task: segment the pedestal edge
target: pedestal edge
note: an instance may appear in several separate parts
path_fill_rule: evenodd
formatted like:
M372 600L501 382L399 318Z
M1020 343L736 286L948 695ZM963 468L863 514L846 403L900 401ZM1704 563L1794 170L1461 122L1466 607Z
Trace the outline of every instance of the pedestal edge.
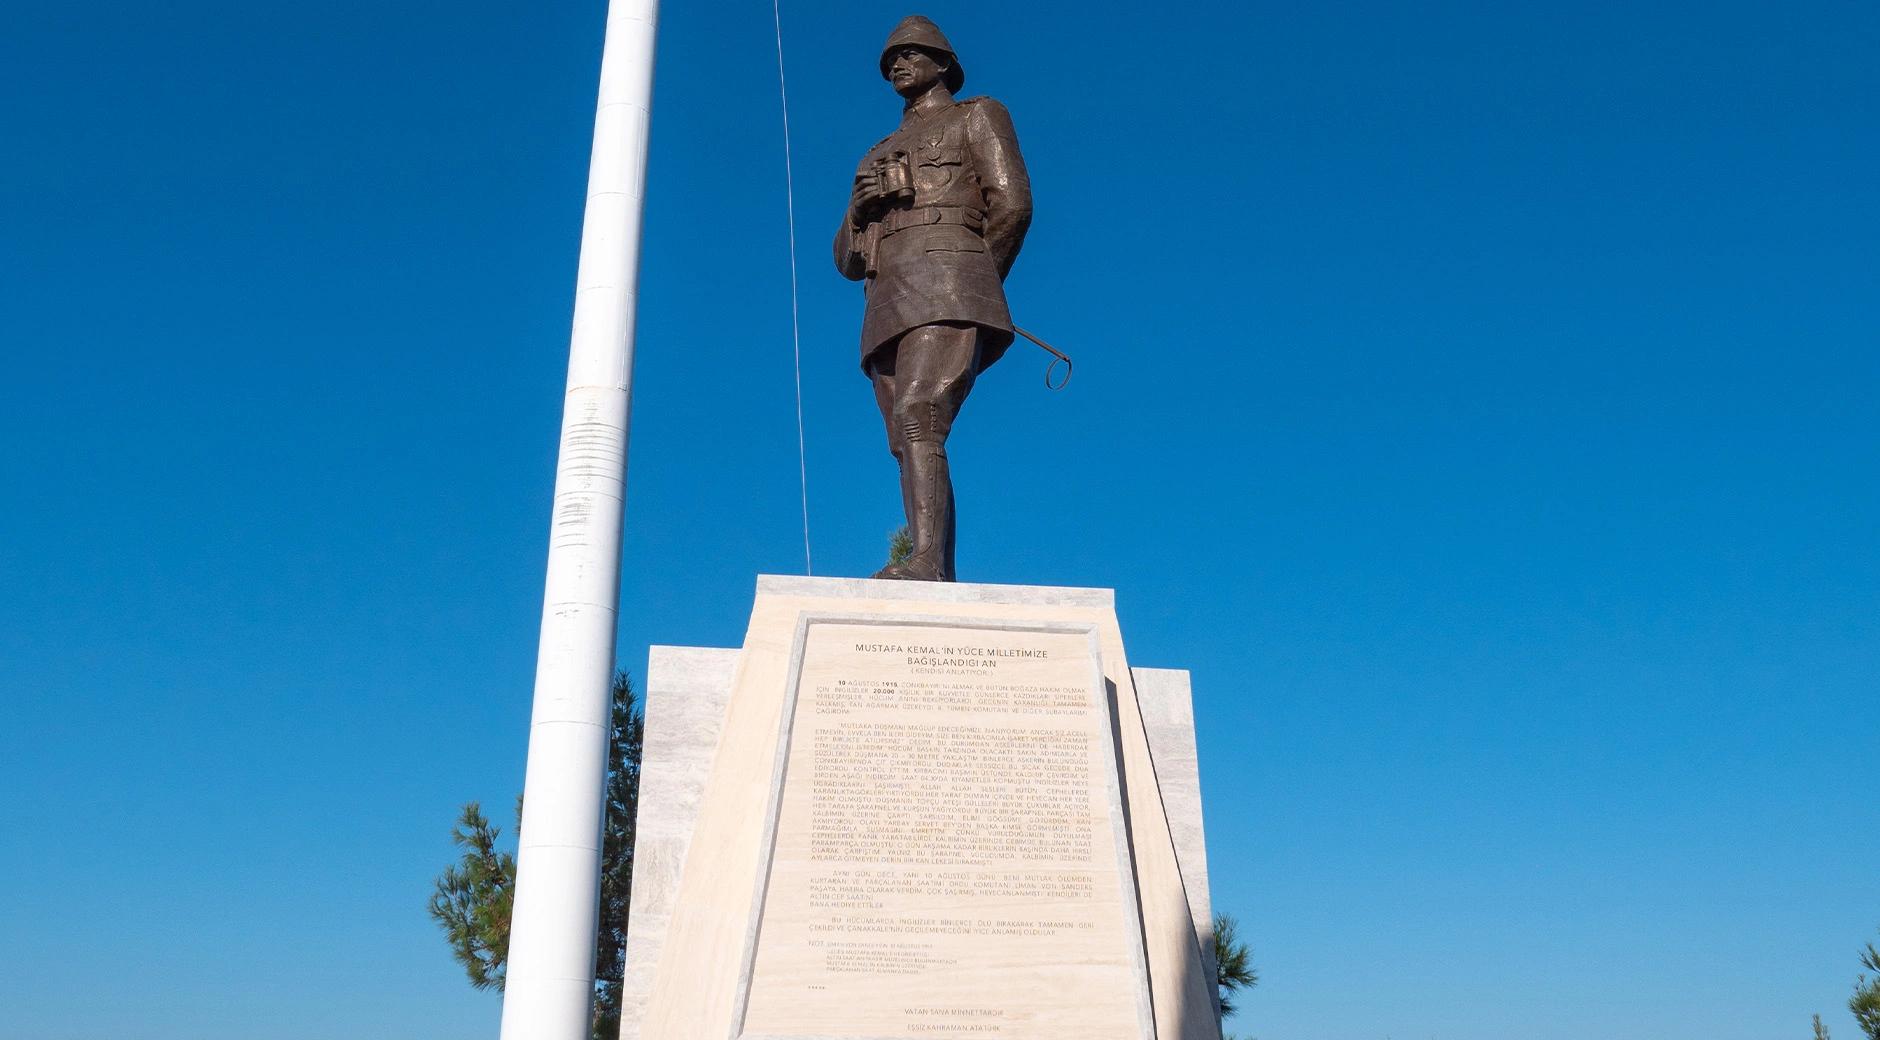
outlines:
M757 577L756 591L761 594L947 603L985 603L1114 608L1114 589L891 580L763 574Z

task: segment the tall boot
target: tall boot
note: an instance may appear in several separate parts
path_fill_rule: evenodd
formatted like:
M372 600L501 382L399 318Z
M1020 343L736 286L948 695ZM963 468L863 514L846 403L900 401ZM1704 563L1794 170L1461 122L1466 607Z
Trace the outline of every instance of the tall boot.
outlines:
M949 467L943 443L916 440L906 445L901 458L901 474L904 499L906 503L912 552L907 560L885 567L876 574L876 578L939 581L953 581L954 509Z
M900 452L896 454L898 480L903 501L903 515L906 520L911 541L913 520L918 510L915 484L908 459L912 451L911 445L904 444Z

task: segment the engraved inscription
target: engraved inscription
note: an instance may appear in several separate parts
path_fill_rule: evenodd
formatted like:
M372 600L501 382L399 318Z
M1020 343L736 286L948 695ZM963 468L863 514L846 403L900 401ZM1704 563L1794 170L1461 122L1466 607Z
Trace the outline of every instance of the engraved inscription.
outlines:
M1111 722L1085 635L834 623L812 627L789 729L789 753L742 1034L751 1037L997 1037L1001 1040L1137 1039L1136 983L1116 850L1121 822L1111 758Z
M1088 861L1091 854L1090 799L1088 769L1090 733L1072 729L1007 729L978 726L887 722L844 722L817 730L812 759L811 858L815 860L987 866L1010 861Z

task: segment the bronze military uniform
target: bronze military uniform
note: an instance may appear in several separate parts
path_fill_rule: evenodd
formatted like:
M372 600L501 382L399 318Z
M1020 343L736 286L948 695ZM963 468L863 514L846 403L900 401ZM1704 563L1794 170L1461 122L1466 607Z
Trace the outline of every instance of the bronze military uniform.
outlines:
M988 98L953 101L964 75L948 41L930 21L915 15L898 25L884 49L880 68L909 100L901 127L867 151L857 171L857 196L869 205L852 205L835 236L834 261L844 277L865 281L866 304L860 345L862 367L874 383L891 450L899 462L913 555L906 563L885 568L877 577L953 580L952 486L943 444L974 379L1004 353L1014 336L1002 283L1018 253L1031 218L1030 188L1014 130L1004 106ZM940 83L913 97L918 85L900 63L916 61L915 50L940 66Z

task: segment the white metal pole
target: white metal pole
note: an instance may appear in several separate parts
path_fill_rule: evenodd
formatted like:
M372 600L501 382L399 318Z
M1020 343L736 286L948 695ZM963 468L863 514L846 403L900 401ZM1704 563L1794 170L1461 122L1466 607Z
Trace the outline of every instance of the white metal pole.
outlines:
M514 905L501 1028L502 1040L588 1040L592 1005L604 776L618 596L630 382L658 0L611 0L606 27L578 272L521 822Z

